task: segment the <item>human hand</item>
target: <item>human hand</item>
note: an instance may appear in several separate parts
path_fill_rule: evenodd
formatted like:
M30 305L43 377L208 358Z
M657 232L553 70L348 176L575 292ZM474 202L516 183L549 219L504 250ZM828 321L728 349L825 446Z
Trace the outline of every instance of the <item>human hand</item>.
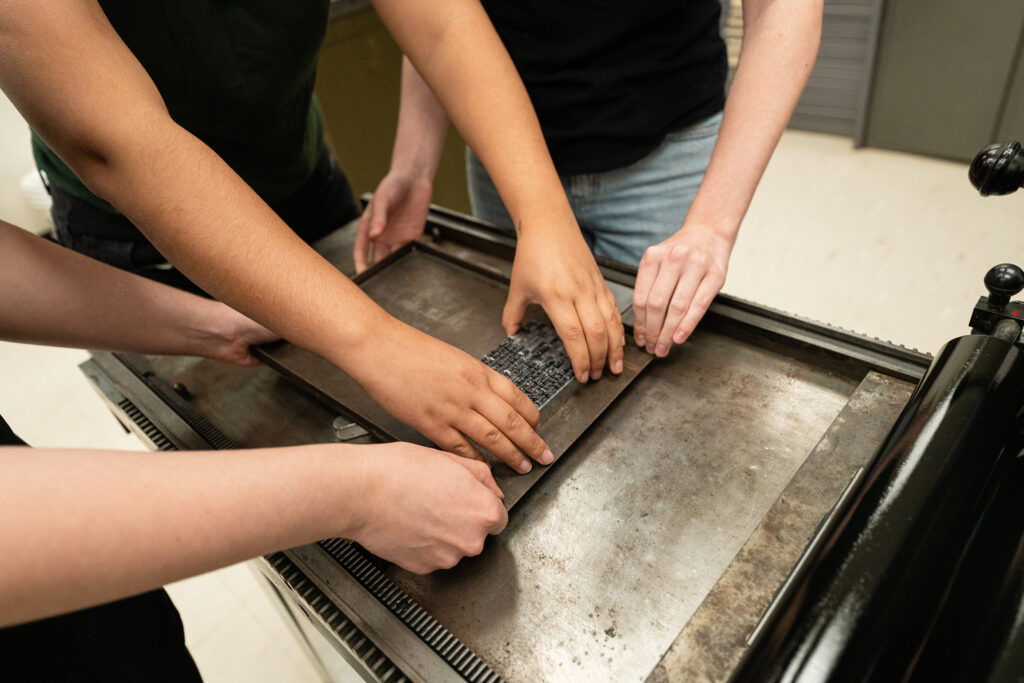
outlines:
M250 347L278 340L281 336L222 303L214 301L204 301L207 307L201 328L197 332L197 355L241 366L253 366L261 364L250 352Z
M420 574L454 566L462 557L480 555L487 535L500 533L507 524L507 513L501 502L502 496L486 464L407 443L398 442L364 447L369 454L361 463L361 499L355 507L355 520L346 535L371 552L412 572Z
M518 331L529 304L538 303L543 307L562 341L570 358L575 375L580 382L599 379L606 361L614 374L622 373L624 330L614 297L606 285L594 259L579 232L563 235L521 236L517 243L508 298L501 321L508 335Z
M673 343L681 344L689 337L724 284L733 241L704 226L685 226L680 231L668 239L647 249L640 263L634 290L634 335L636 343L658 357L665 357Z
M359 220L354 249L355 272L360 272L410 241L418 239L423 232L429 208L433 185L430 180L405 172L391 171L381 181Z
M414 428L441 448L463 457L482 459L482 455L467 440L475 441L518 472L526 474L532 467L523 453L544 465L553 461L553 454L534 430L539 422L539 412L531 400L509 380L464 352L389 317L384 324L388 327L367 345L365 359L356 367L350 368L350 373L384 409L406 424Z

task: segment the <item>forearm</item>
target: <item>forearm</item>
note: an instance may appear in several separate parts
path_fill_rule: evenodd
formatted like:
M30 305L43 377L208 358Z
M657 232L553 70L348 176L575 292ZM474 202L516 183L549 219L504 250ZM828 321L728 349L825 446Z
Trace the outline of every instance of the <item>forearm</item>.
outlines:
M408 173L412 176L432 182L437 170L449 123L448 117L443 107L407 57L403 57L402 64L401 89L398 124L391 162L390 170Z
M97 349L114 349L157 354L206 355L217 332L223 305L116 269L46 241L0 220L0 338L12 341Z
M206 291L296 343L305 346L349 370L365 339L367 331L394 321L339 272L304 244L257 195L208 147L171 120L155 86L94 3L70 2L46 4L13 1L0 5L0 85L33 127L91 189L123 212L171 262Z
M455 126L487 168L517 228L528 231L540 228L553 237L560 231L578 229L556 173L527 93L512 62L483 9L473 0L404 3L397 0L375 0L374 5L393 35L449 114Z
M333 455L315 447L224 452L133 453L0 447L0 519L7 520L0 528L0 627L105 602L148 590L172 581L280 549L305 544L331 535L347 535L345 505L361 496L361 455L355 452Z
M821 0L747 0L744 4L744 34L739 62L726 104L721 131L700 189L687 216L686 223L710 227L731 243L734 239L773 151L790 117L815 61L821 30Z

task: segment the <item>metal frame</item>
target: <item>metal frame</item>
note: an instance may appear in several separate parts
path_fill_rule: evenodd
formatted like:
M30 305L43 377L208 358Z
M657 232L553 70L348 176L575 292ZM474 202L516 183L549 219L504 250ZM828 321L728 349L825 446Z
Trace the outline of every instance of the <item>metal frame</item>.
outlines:
M339 653L371 680L500 680L498 675L412 600L383 576L374 574L374 561L359 547L346 542L330 541L270 555L263 559L263 572L277 587L294 598ZM853 379L862 379L872 370L901 379L915 381L925 372L931 357L915 351L798 318L720 294L712 306L705 324L728 334L750 340L816 366ZM238 447L160 378L150 371L144 358L127 354L96 353L82 367L113 411L152 448L161 450ZM469 247L510 261L515 241L500 231L459 213L433 208L427 230L440 250L448 246ZM600 258L599 265L606 278L624 285L633 285L636 269ZM326 583L317 577L316 567L345 567L344 580ZM349 560L338 560L341 552L351 556Z

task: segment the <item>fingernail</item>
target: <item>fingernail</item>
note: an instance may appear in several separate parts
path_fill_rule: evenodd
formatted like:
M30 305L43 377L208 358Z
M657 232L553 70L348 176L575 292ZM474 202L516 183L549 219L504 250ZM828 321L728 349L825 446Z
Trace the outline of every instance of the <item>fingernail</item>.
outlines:
M553 462L554 458L553 454L550 449L546 449L541 455L539 460L541 464L545 465L549 465Z
M659 357L663 357L667 354L668 348L663 344L659 343L655 349L655 355Z
M637 334L636 336L636 340L637 346L641 347L645 346L645 338L643 334Z
M652 344L647 344L645 347L646 352L652 354L654 353L654 345Z
M586 373L582 373L578 375L577 374L577 379L580 383L584 383L585 384L587 382L588 376Z
M612 364L612 368L613 373L618 374L622 372L623 368L623 360L617 360Z
M685 334L682 332L677 332L673 337L673 341L677 344L681 344L685 339Z
M599 371L592 371L590 374L590 378L595 381L599 380L602 374L602 371L598 370Z
M517 468L519 473L524 474L528 473L532 469L532 465L528 460L524 458L520 463Z

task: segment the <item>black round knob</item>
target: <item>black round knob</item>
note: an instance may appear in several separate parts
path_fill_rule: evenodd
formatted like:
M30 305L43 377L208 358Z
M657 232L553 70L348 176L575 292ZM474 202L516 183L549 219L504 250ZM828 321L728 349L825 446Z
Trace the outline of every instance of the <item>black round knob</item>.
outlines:
M991 268L986 274L984 283L989 293L989 304L998 308L1005 306L1012 297L1024 289L1024 270L1014 264L1004 263Z
M1007 194L1016 191L1024 182L1024 156L1020 142L999 143L988 146L978 154L970 165L969 174L970 181L979 191L982 196Z

